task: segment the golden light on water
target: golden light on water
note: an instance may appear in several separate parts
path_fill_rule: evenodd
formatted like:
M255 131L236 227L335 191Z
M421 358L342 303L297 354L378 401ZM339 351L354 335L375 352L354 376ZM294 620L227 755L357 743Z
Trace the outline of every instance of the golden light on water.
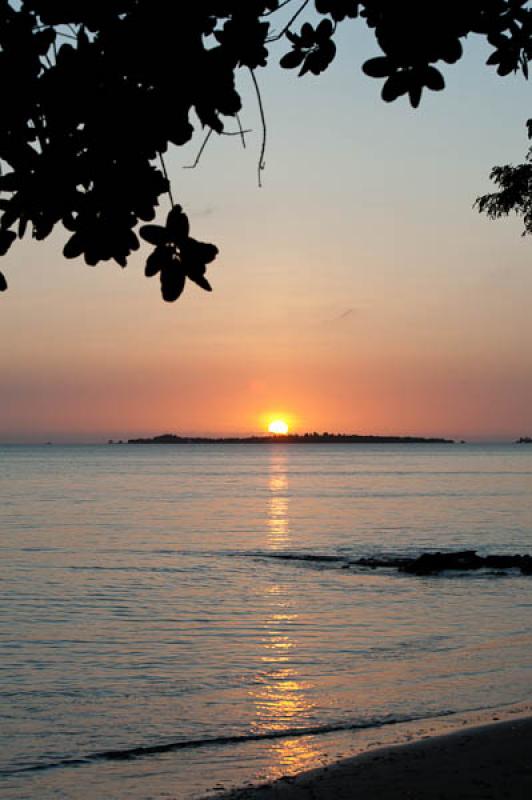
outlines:
M286 421L282 419L275 419L269 423L268 427L268 431L273 434L280 435L286 435L289 429L288 425Z
M296 633L302 621L292 594L292 583L278 582L262 588L262 594L266 601L260 665L251 693L255 708L254 730L262 734L270 732L281 733L286 731L288 736L273 740L269 743L270 763L266 777L272 779L293 774L319 766L323 756L313 737L289 736L290 731L311 726L315 713L312 682L301 673L299 665L299 645ZM285 549L291 540L289 509L289 476L285 449L274 448L271 456L270 473L268 481L269 495L266 511L268 526L267 543L273 549Z
M270 467L270 474L268 483L270 495L268 499L268 533L267 542L269 547L273 549L282 549L288 546L290 538L288 511L288 484L286 458L284 454L278 452L273 455Z

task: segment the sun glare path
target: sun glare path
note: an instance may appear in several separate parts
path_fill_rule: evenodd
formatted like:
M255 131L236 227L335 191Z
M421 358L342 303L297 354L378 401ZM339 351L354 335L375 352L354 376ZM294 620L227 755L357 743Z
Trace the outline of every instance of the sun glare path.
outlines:
M288 425L284 420L276 419L271 422L268 427L268 431L273 434L287 435L288 431Z

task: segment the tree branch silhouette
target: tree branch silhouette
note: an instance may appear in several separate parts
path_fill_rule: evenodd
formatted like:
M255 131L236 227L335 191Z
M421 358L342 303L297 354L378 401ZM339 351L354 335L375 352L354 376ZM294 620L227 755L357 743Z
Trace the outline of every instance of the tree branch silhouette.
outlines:
M184 169L195 169L198 165L201 159L201 157L205 149L214 130L211 128L207 133L192 164L188 165L185 165Z
M266 148L267 130L266 121L262 99L259 86L254 72L251 68L250 70L250 74L256 93L262 129L262 138L257 170L258 182L259 189L262 187L261 173L264 168L264 157Z
M264 165L267 128L258 75L277 52L277 42L286 42L286 51L280 59L280 67L320 76L336 55L335 36L340 25L364 24L374 37L377 52L361 66L366 75L382 82L381 96L387 103L406 96L413 107L419 106L424 90L441 91L445 85L440 65L459 62L468 36L473 33L484 38L492 49L486 65L503 77L520 70L526 78L532 53L532 13L530 0L451 0L438 3L375 0L226 0L220 3L209 0L168 4L165 0L76 0L0 0L0 78L3 91L0 133L0 256L7 253L16 240L28 235L42 242L60 225L69 235L62 253L67 258L83 257L90 267L110 259L125 267L131 254L140 248L139 236L156 248L146 259L146 276L159 275L164 300L175 301L189 280L210 291L204 272L217 255L216 247L190 238L188 218L176 202L164 159L169 149L187 144L194 134L193 118L206 133L195 163L196 167L213 132L237 136L246 144L239 116L243 104L236 87L236 75L241 68L249 70L258 101L262 133L258 170L259 186ZM532 232L532 157L529 152L525 164L493 168L491 175L499 191L477 199L476 208L494 218L514 212L523 217L526 233ZM152 225L162 195L168 193L172 207L165 226ZM225 131L227 120L235 121L238 131ZM8 287L0 272L0 292ZM280 33L272 33L277 20Z

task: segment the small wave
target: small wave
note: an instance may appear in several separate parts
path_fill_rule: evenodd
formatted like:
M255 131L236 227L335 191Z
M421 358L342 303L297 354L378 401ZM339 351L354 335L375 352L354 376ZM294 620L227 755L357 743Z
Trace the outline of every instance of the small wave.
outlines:
M349 563L349 559L342 556L322 554L302 553L281 551L279 552L272 552L258 551L254 553L244 553L238 554L244 556L283 560L301 561L323 563Z
M347 556L284 551L272 552L244 552L237 555L260 558L321 564L341 564L342 568L354 571L380 570L392 570L413 576L432 576L461 577L472 573L478 577L497 577L527 575L532 575L532 554L497 554L479 555L475 549L470 550L424 551L417 555L374 555L356 558Z
M127 565L114 566L101 565L72 565L61 568L71 572L93 572L97 571L112 572L154 573L188 573L190 569L179 567L147 566Z
M39 772L61 768L86 766L99 761L119 761L132 760L190 749L219 746L236 745L254 742L321 735L350 731L362 730L418 721L428 718L426 714L380 718L365 721L349 722L300 728L215 737L210 737L194 740L184 740L148 745L144 745L123 749L112 749L94 752L83 756L60 759L56 761L0 771L0 776L5 776ZM430 714L431 719L450 716L455 712L451 710L443 710L435 714Z

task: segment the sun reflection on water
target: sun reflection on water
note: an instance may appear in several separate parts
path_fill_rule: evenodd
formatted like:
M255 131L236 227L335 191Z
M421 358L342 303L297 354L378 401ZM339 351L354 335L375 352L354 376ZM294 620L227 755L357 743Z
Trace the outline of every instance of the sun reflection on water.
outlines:
M293 631L301 622L300 615L296 610L292 584L283 582L272 584L266 588L267 609L263 625L261 668L257 674L252 692L255 709L255 731L259 733L299 730L311 727L315 705L312 699L312 684L301 675L297 667L298 659L298 643ZM267 505L268 545L271 549L286 549L291 543L288 482L286 456L282 453L274 453L272 457L268 487L270 492ZM322 754L317 748L314 737L296 737L273 739L270 746L272 763L271 776L298 772L316 766Z
M312 684L301 676L297 668L297 641L291 634L291 627L297 622L299 615L291 610L287 587L275 584L268 588L267 594L271 609L264 622L263 653L261 657L262 667L256 677L253 698L255 706L255 731L261 733L300 730L310 726L315 705L311 699ZM302 771L317 765L321 754L311 737L299 737L273 739L270 746L272 762L272 776Z
M288 480L286 466L286 456L282 453L272 455L268 488L270 492L268 500L268 544L271 549L277 549L285 547L289 543L290 537L288 511Z

